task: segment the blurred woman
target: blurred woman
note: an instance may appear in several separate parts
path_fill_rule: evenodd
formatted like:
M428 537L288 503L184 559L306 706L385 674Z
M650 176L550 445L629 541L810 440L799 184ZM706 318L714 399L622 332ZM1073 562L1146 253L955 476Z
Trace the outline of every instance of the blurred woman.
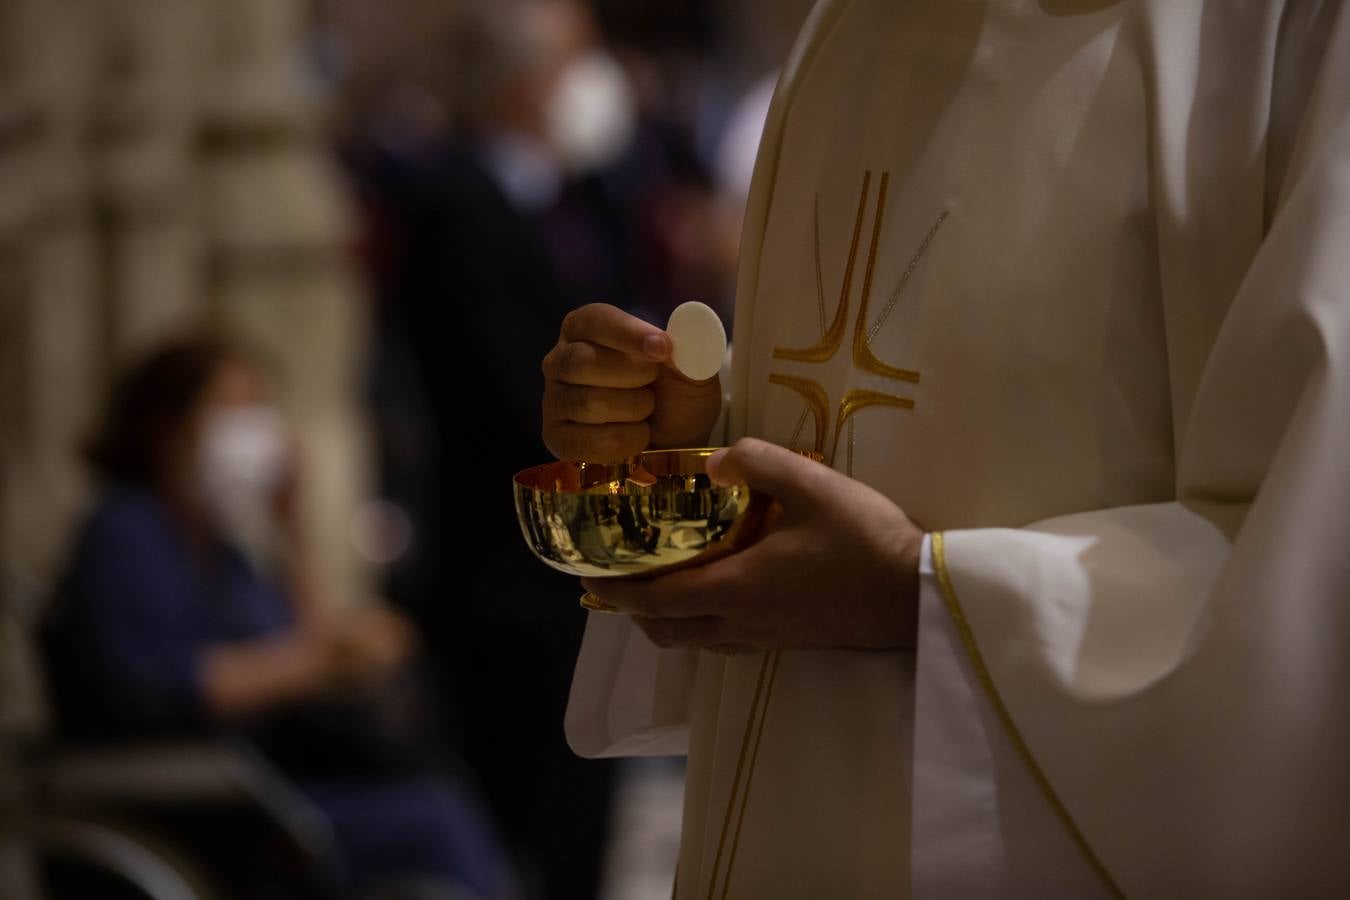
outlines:
M466 792L394 721L377 693L405 668L412 636L403 619L376 607L342 618L327 612L306 571L303 533L297 513L298 457L282 416L272 404L261 366L246 351L215 337L193 337L168 344L134 367L118 382L87 455L103 486L98 501L78 537L47 632L48 661L62 727L70 737L102 739L228 735L246 738L279 765L331 820L348 887L361 893L398 880L444 884L450 897L500 898L511 895L506 867L489 828ZM286 550L279 579L267 578L241 549L240 532L269 523Z

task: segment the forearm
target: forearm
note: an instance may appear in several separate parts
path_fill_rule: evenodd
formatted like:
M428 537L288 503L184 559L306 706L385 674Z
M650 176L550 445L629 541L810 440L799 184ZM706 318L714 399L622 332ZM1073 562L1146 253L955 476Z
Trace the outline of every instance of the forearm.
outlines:
M218 646L209 650L201 658L199 671L204 705L211 717L217 720L230 720L266 710L284 703L315 694L329 685L331 668L327 652L315 641L296 634Z
M325 618L326 612L314 557L309 541L295 528L289 528L284 536L285 552L281 574L295 616L296 624L303 629L312 629Z

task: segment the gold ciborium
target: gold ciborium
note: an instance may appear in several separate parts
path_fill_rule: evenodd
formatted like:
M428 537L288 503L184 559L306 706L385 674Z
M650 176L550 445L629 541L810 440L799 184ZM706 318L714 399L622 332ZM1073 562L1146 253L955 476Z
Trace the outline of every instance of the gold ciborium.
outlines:
M706 473L706 462L716 448L649 451L619 464L555 462L524 470L514 477L515 504L524 539L536 556L555 569L578 576L643 578L709 562L753 540L769 500L744 485L715 485ZM610 612L590 594L582 599L582 606Z

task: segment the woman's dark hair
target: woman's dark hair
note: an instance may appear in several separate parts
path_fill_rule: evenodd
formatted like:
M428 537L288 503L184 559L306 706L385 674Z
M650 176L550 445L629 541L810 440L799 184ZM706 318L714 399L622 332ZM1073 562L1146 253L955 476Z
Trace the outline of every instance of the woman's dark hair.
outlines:
M97 475L106 480L153 487L160 481L167 463L170 442L187 421L210 382L225 362L252 356L245 348L217 334L197 334L170 340L133 363L116 378L95 432L84 448L84 456Z

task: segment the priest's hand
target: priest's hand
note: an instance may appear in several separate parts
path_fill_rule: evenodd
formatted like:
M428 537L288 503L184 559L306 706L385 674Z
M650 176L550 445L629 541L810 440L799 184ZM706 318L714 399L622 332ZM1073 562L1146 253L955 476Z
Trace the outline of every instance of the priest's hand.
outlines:
M561 459L595 462L616 462L649 448L704 446L721 409L721 388L718 376L699 383L686 378L671 366L671 341L664 331L608 304L591 304L572 311L564 320L558 344L544 358L543 438L549 450Z
M917 618L918 568L923 532L889 499L867 486L803 456L759 440L747 439L709 460L708 472L718 484L745 483L774 498L761 539L743 550L705 565L645 581L584 580L583 585L603 602L629 615L659 647L689 646L732 652L781 648L837 648L890 649L914 647Z

